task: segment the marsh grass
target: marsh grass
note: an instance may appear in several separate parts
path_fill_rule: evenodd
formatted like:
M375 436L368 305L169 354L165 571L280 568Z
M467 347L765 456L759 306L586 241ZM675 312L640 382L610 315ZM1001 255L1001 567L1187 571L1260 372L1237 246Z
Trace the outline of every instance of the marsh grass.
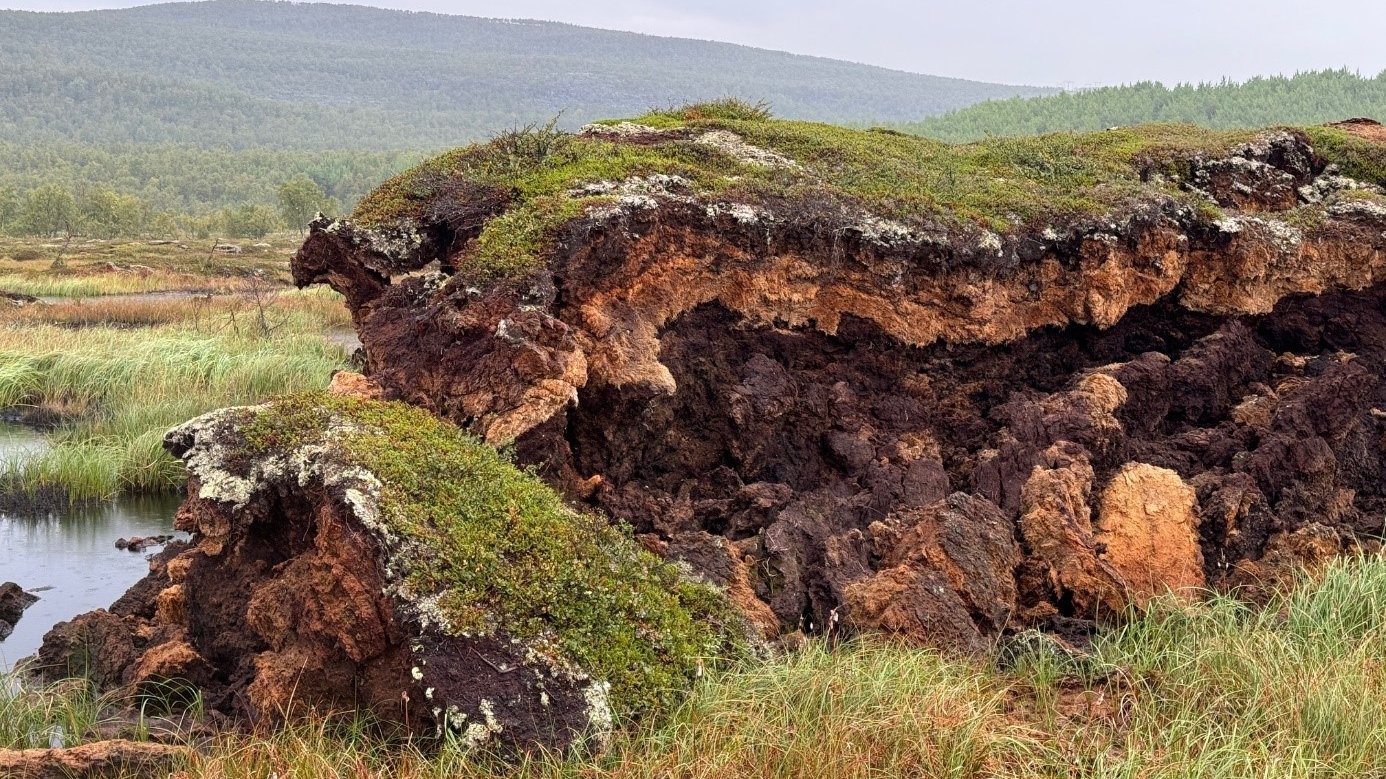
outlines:
M71 327L144 327L181 323L209 333L219 332L254 331L257 301L252 291L241 290L221 295L201 295L149 293L113 294L0 310L0 323L56 324ZM350 314L340 295L323 286L299 290L265 286L260 291L274 328L297 332L351 327Z
M0 273L0 290L42 297L69 298L87 298L108 295L145 293L178 290L217 292L229 292L244 289L245 283L241 277L213 278L201 275L160 272L145 274L110 274L101 272L52 274L44 272L22 273Z
M21 684L20 678L13 674L0 674L0 749L47 748L56 733L69 740L74 733L78 736L92 732L102 721L109 699L95 694L88 683L82 680L68 680L42 687Z
M1005 679L970 664L946 659L932 652L863 641L833 650L820 643L774 663L726 675L704 686L668 724L625 743L602 767L603 775L623 777L744 777L991 776L1007 767L1032 762L1043 748L1027 724L1008 717L1008 686Z
M743 777L862 779L893 777L1083 777L1120 779L1270 777L1359 777L1386 774L1386 561L1363 559L1338 562L1314 580L1258 609L1223 595L1198 604L1164 601L1126 626L1099 636L1090 654L1071 655L1043 636L1031 633L1004 652L1004 661L952 658L888 643L857 640L831 648L820 641L770 663L736 668L706 678L684 704L660 723L621 735L603 756L534 755L515 764L467 757L434 742L390 743L361 717L300 723L278 733L256 737L226 735L187 767L190 779L359 777L565 779L739 779Z
M1107 748L1090 752L1084 770L1100 776L1386 776L1386 580L1386 563L1373 559L1341 562L1329 568L1317 583L1297 589L1261 610L1226 596L1192 607L1165 602L1145 617L1103 637L1096 646L1092 668L1108 679L1122 677L1123 728L1097 733Z
M42 239L0 237L0 290L46 297L89 297L173 290L224 292L244 289L250 276L257 274L282 283L288 280L288 260L299 239L297 235L274 235L259 247L241 245L242 254L225 254L212 250L212 240L188 243L125 241Z
M16 671L0 675L0 749L48 748L53 745L70 746L115 735L140 741L172 738L188 732L188 726L201 720L205 713L200 696L182 683L149 684L139 690L126 688L103 693L97 692L88 680L70 679L46 685L38 685L22 668Z
M329 294L310 292L279 294L266 304L273 333L262 332L254 306L241 298L199 304L194 300L98 301L18 308L0 313L0 405L63 421L52 435L53 446L41 455L5 464L3 474L10 483L28 490L62 488L74 499L104 499L121 492L151 492L177 489L183 480L182 466L162 450L162 434L171 426L219 407L254 403L274 395L323 387L334 369L344 367L346 355L342 347L328 342L324 335L345 320L344 306Z
M0 480L11 488L65 492L73 499L108 498L119 492L147 492L177 489L183 478L181 466L161 449L166 428L215 408L259 401L271 395L321 387L346 358L341 346L328 343L325 336L351 323L340 296L324 288L294 290L284 287L288 257L298 238L281 236L235 256L213 252L210 244L87 241L62 244L0 238L0 290L66 298L47 304L0 308L0 406L61 423L51 436L53 446L39 456L0 464Z
M1386 562L1373 558L1344 560L1260 609L1223 595L1201 603L1157 602L1149 613L1098 637L1090 652L1074 655L1042 635L1029 633L993 658L954 658L880 641L858 640L831 646L819 640L771 662L746 664L708 675L682 704L661 720L621 732L602 755L535 754L507 762L492 755L466 755L444 740L390 738L368 715L357 713L300 720L284 729L251 734L226 731L201 748L185 768L187 779L398 777L405 779L679 779L954 777L1138 779L1337 778L1386 776ZM0 686L0 748L44 743L56 723L68 734L89 734L117 700L93 695L83 683L68 682L19 694L7 683Z

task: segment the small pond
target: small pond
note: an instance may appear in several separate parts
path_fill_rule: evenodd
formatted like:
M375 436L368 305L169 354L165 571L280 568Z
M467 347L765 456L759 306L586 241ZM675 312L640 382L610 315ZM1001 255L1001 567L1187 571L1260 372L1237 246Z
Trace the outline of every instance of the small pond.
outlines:
M116 502L60 508L56 510L0 513L0 582L13 581L41 598L26 611L11 635L0 643L0 671L6 671L17 661L36 652L46 632L57 623L94 609L107 607L148 572L147 553L134 553L117 549L114 542L121 537L161 535L172 532L173 515L180 499L173 495L155 498L122 498ZM0 462L40 453L46 445L42 434L21 426L0 423Z

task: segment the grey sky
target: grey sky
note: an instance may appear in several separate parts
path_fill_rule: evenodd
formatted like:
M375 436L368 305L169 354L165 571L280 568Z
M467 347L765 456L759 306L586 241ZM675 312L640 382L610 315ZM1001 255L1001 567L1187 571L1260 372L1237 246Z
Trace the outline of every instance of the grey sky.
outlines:
M358 4L480 16L547 19L655 34L712 39L877 64L917 72L1014 83L1083 86L1155 79L1167 82L1209 80L1345 66L1373 75L1386 68L1386 3L1382 0L1327 0L1307 5L1300 0L1162 0L1153 3L1124 0L982 0L907 2L896 0L437 0L382 0ZM0 7L34 10L72 10L147 4L136 0L0 0Z

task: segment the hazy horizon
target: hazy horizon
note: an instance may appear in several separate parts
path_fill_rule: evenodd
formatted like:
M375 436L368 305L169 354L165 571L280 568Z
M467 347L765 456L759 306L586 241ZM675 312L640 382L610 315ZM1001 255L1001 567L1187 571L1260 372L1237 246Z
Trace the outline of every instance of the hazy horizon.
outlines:
M1168 1L1157 12L1084 0L1042 5L1015 0L932 8L879 0L845 4L823 0L742 2L727 0L592 0L580 5L551 0L511 0L503 5L477 0L385 0L347 4L482 17L537 19L651 34L720 41L853 61L919 73L1016 84L1080 87L1158 80L1166 83L1212 81L1344 67L1372 75L1386 69L1386 51L1378 45L1379 32L1386 29L1386 4L1344 0L1321 4L1309 15L1288 0L1231 0L1213 5L1186 0ZM127 0L0 0L0 10L80 11L156 4Z

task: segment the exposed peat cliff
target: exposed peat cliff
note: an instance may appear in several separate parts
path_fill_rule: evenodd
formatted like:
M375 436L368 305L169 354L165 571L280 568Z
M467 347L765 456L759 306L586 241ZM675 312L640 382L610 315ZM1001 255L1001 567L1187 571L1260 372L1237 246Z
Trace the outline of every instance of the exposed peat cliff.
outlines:
M327 282L347 296L366 352L367 375L387 395L425 408L517 453L565 495L633 526L645 545L722 585L766 634L879 629L928 643L975 649L997 634L1029 625L1078 630L1168 589L1259 584L1298 565L1376 541L1386 516L1386 361L1386 198L1382 128L1365 120L1327 128L1238 133L1155 127L951 147L898 134L775 121L735 106L710 106L590 128L575 136L529 132L444 156L385 185L348 221L319 220L293 266L299 284Z
M1376 544L1386 518L1386 147L1375 123L1236 134L1167 126L953 146L895 134L772 120L745 106L717 103L578 132L527 131L450 153L386 183L347 220L318 220L293 265L299 284L326 282L347 296L365 352L367 378L339 375L338 390L386 400L309 397L214 414L171 432L167 444L188 463L193 482L178 521L194 541L159 557L149 579L114 607L55 629L42 656L55 669L95 656L97 673L113 683L185 678L202 687L214 709L259 718L296 705L369 705L388 718L481 740L562 745L653 709L697 674L702 657L746 651L745 619L765 637L878 630L966 652L1012 631L1036 626L1074 636L1167 590L1264 585L1303 565ZM536 471L520 473L493 446Z

